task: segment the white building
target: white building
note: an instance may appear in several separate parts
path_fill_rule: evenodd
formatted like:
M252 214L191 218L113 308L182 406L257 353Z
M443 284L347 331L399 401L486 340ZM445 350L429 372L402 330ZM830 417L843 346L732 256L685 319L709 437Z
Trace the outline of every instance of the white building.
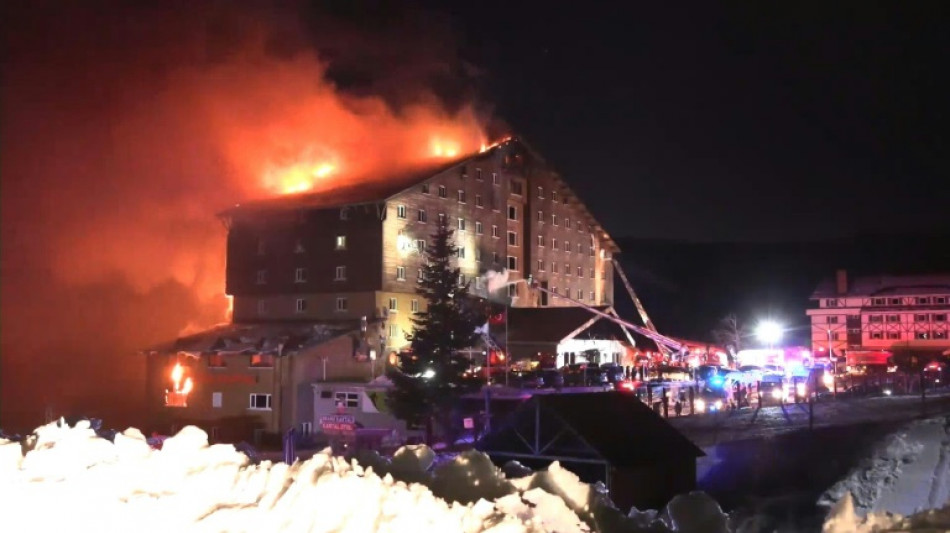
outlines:
M894 276L865 276L849 279L846 271L839 270L834 280L824 280L810 297L816 306L806 311L811 320L813 353L818 357L826 356L830 347L836 357L848 350L887 350L896 353L909 353L934 356L950 350L950 274Z

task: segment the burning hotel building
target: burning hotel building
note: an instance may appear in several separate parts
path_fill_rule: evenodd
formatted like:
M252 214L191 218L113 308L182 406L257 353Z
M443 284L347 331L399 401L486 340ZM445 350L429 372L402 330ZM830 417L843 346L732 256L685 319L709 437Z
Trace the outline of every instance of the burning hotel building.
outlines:
M320 193L295 194L238 205L220 214L228 230L226 291L233 299L233 322L153 350L149 365L150 398L166 398L156 419L161 426L197 423L223 439L253 428L272 433L293 425L309 430L314 419L314 382L367 383L384 372L388 353L407 347L413 312L424 311L425 302L416 292L424 248L442 219L454 230L462 283L470 283L474 295L504 300L513 307L571 306L571 301L551 297L523 283L507 285L502 294L489 294L481 276L490 270L508 269L511 280L531 277L545 288L591 306L608 307L613 304L613 254L620 250L562 178L537 154L520 140L510 139L475 154ZM339 392L330 393L338 404L376 410L368 396ZM183 363L190 380L186 391L181 378L169 383L169 367Z

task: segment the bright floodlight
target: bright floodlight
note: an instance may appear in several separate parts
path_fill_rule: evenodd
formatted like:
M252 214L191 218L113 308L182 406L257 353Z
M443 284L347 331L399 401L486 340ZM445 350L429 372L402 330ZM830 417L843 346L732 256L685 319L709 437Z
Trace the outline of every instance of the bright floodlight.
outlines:
M781 340L783 333L782 327L777 323L770 321L766 321L758 324L756 331L757 337L762 341L768 344L774 344Z

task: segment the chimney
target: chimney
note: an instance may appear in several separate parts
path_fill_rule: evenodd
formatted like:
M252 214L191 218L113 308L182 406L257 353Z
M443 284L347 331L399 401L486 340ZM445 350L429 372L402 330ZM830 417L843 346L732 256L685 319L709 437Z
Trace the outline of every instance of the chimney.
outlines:
M836 273L836 289L838 294L841 295L848 293L848 284L847 271L843 269L839 269Z

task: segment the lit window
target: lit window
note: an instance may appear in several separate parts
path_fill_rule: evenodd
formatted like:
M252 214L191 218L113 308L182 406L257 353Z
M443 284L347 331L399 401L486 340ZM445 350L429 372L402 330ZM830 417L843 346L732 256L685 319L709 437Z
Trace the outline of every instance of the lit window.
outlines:
M460 189L457 193L457 201L460 203L466 203L466 195L465 191Z
M335 241L335 248L338 250L345 250L347 245L346 235L337 235Z
M476 194L475 197L475 206L478 208L482 208L484 207L483 203L483 199L481 195L482 194Z
M346 266L337 266L335 269L335 276L334 281L344 281L347 277Z
M256 280L257 284L261 285L266 283L266 274L267 274L266 270L257 270Z
M414 314L415 313L419 312L419 301L416 299L412 299L411 302L411 310Z
M222 368L227 366L225 358L223 354L219 353L210 353L208 359L208 366L212 368Z
M334 395L334 401L337 406L348 408L355 408L359 407L359 393L353 392L336 392Z
M441 198L447 198L447 190L445 186L440 185L438 189L438 196Z
M390 324L389 327L389 337L392 338L397 338L399 329L398 325L394 324Z
M508 256L507 259L507 268L510 270L514 271L518 271L517 257L513 256Z
M346 312L348 309L348 301L346 297L337 297L335 304L335 310L338 312Z
M266 394L252 393L249 397L249 409L254 410L271 410L272 400L272 394Z
M296 312L298 313L302 313L306 312L307 308L307 300L305 299L297 299L296 302Z
M457 225L458 231L462 231L462 232L466 231L466 220L463 218L459 218L458 221Z
M266 354L260 353L251 355L250 360L250 367L273 367L275 358L273 354Z
M397 205L396 212L397 210L397 218L401 219L405 219L407 215L406 216L407 211L405 205Z
M558 226L558 220L557 215L552 213L551 218L552 219L552 223L554 226Z
M212 408L221 408L223 404L223 396L222 392L212 392Z
M517 233L512 231L508 231L507 234L508 245L511 246L518 246L518 240Z
M389 299L389 311L393 313L397 313L398 311L398 302L397 298L393 297L392 297L390 298Z
M295 269L295 283L303 283L307 281L307 273L306 268L299 267Z
M400 281L404 281L406 278L406 271L404 266L397 266L396 269L396 279Z
M538 247L544 247L545 245L545 241L544 236L539 234L536 238L537 243L536 241Z
M483 226L482 222L478 221L476 221L475 226L475 232L478 236L483 234Z
M465 247L458 247L457 250L457 257L460 259L464 259L466 255Z
M349 218L349 212L348 208L345 207L340 209L340 220L348 220Z
M499 229L497 225L493 225L491 234L493 238L499 238Z

